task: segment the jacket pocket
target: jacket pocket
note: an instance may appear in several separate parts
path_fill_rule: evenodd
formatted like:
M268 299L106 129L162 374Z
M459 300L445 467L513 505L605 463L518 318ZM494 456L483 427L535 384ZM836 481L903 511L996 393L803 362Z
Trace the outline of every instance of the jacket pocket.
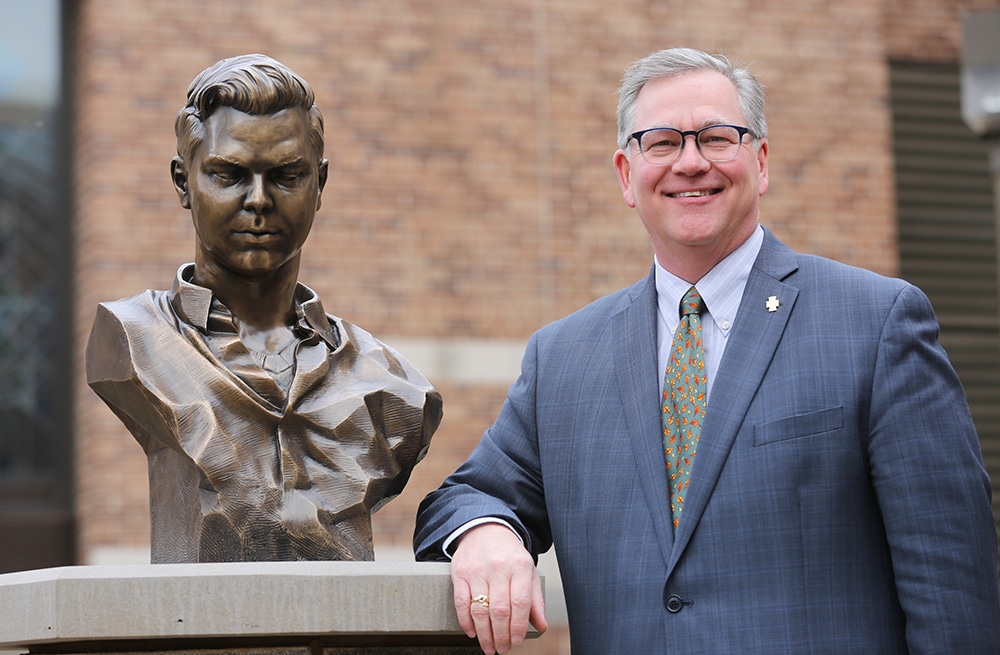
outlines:
M844 425L843 420L843 406L837 406L813 412L783 418L765 423L754 425L753 430L753 443L755 447L777 442L812 436L842 429Z

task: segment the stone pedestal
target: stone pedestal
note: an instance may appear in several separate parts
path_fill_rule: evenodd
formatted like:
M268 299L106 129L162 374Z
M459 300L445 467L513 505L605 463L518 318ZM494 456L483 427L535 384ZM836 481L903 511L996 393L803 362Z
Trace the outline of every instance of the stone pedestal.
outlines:
M452 655L481 653L476 644L463 634L455 616L448 564L388 562L267 562L255 563L130 565L53 568L0 575L0 649L41 654L130 653L238 653L242 655L359 655L363 654Z

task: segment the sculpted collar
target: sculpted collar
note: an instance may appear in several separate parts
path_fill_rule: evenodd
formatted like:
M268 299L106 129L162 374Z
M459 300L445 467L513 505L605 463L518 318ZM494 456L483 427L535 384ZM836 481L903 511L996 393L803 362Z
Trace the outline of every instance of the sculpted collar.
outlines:
M211 315L220 311L231 316L229 310L213 296L211 290L192 283L194 263L186 263L179 268L171 289L170 303L179 317L202 332L208 334ZM333 351L339 348L341 342L336 322L327 315L317 294L305 285L298 283L295 294L295 306L299 328L318 334L329 346ZM231 320L222 323L231 325ZM217 324L213 321L213 330Z

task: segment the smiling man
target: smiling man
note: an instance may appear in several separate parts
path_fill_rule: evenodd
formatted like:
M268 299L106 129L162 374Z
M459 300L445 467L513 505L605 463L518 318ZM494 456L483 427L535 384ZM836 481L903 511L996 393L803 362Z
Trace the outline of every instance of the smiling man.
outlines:
M719 72L704 69L681 76L660 77L645 83L631 110L634 126L649 126L635 133L613 157L626 204L635 208L650 237L658 261L673 274L693 284L747 240L760 224L759 199L768 189L767 142L759 128L743 127L745 121L735 86ZM640 152L638 160L629 156Z
M487 653L505 652L524 638L529 622L544 630L544 607L533 559L554 544L567 604L573 652L705 655L894 654L986 655L1000 653L1000 592L990 484L961 385L937 340L938 326L925 295L908 283L790 250L761 225L759 198L767 191L769 149L762 88L751 73L700 51L672 48L634 62L619 88L618 147L613 159L626 205L635 209L651 240L655 258L648 277L536 332L527 346L522 369L498 417L465 464L424 500L418 515L414 543L418 559L450 559L459 622Z
M222 60L195 77L176 122L178 153L170 165L173 183L182 206L191 210L196 236L195 262L181 266L170 290L154 291L99 305L87 352L87 380L142 445L149 463L153 562L296 560L369 560L374 558L370 514L401 491L414 465L423 457L441 418L441 397L405 359L361 329L326 312L315 292L297 281L302 248L311 229L329 171L323 155L323 121L308 84L281 63L259 54Z

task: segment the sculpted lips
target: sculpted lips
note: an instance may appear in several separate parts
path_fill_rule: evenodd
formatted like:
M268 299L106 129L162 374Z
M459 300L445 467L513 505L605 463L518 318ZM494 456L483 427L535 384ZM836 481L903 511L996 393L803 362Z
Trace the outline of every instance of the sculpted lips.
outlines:
M279 232L259 229L252 229L248 230L234 230L233 232L234 236L252 241L266 241L275 238L279 236Z

